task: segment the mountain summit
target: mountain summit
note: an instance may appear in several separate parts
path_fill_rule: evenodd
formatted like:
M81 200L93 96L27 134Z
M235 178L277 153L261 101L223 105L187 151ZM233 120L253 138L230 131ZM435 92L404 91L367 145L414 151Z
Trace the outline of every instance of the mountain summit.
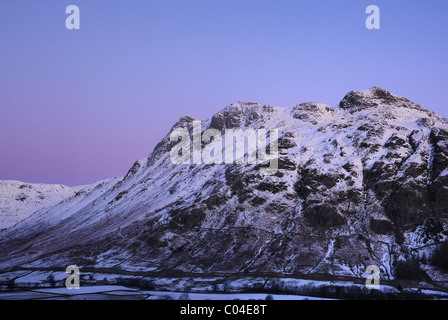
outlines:
M201 123L201 130L250 129L277 129L279 133L278 146L278 170L274 175L263 176L258 172L259 164L173 164L170 160L170 151L174 144L169 134L157 145L149 157L136 162L125 177L103 181L80 191L56 205L38 211L14 226L0 232L0 268L65 266L76 264L80 267L144 270L154 272L235 273L258 274L265 273L298 275L318 273L362 277L367 265L376 265L387 278L394 278L396 265L401 260L429 256L448 235L448 120L405 98L397 96L381 88L376 87L365 91L352 91L346 95L337 107L311 101L287 108L261 105L255 102L240 102L229 106ZM185 116L178 121L170 132L177 128L192 130L193 116Z

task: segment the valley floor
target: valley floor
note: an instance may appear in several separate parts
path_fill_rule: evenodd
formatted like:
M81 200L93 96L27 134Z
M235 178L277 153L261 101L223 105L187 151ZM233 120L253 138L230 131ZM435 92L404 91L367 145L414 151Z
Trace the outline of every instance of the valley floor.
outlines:
M65 288L49 288L35 289L24 291L16 291L0 292L0 300L264 300L268 299L277 300L319 300L325 298L320 298L297 295L289 295L275 294L269 295L265 293L231 293L227 294L221 293L187 293L168 291L146 291L138 289L121 286L90 286L83 287L78 290L69 290Z
M69 275L62 270L34 269L18 269L0 273L0 300L263 300L267 299L282 300L342 299L349 300L367 299L380 300L388 299L393 300L448 300L448 283L444 282L424 281L399 281L395 280L381 281L379 289L369 290L366 286L366 279L358 278L336 277L328 275L304 275L300 277L264 275L213 275L183 274L179 276L167 275L159 275L125 271L114 273L109 270L85 270L81 275L79 289L66 289L65 284L66 280Z

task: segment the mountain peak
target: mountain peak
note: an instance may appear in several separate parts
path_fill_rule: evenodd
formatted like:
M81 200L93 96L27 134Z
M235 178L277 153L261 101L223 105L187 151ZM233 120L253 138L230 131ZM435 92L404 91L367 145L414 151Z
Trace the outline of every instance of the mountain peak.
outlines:
M274 107L265 105L261 105L257 102L244 102L240 101L226 107L222 110L214 115L211 120L210 127L216 129L221 130L225 128L229 129L233 128L249 126L255 122L262 119L266 115L274 112Z
M174 124L171 130L171 131L177 128L183 128L188 129L191 125L193 121L197 120L194 116L190 115L184 115Z
M232 104L235 105L239 105L243 107L247 107L260 106L260 104L258 102L254 101L240 101L236 104Z
M341 109L347 110L351 113L359 112L366 109L390 107L399 108L404 108L413 109L425 112L430 112L426 108L404 97L393 94L383 88L375 86L367 90L349 92L342 100L339 105Z

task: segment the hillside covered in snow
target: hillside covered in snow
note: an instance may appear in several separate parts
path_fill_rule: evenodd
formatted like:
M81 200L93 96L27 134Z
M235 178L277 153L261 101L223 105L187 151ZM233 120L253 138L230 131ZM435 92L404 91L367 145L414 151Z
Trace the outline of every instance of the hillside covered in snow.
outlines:
M6 181L0 181L0 229L5 229L10 227L27 218L36 211L53 205L75 194L78 188L72 188L62 185L24 183L19 181L4 180Z

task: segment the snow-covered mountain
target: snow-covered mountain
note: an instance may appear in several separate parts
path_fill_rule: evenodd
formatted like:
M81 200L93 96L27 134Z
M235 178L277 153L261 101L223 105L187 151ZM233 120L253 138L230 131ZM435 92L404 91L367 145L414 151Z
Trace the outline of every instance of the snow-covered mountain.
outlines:
M361 277L367 265L377 265L386 277L394 278L393 267L398 260L431 253L448 235L448 120L403 97L392 94L381 88L376 87L369 90L348 92L338 107L317 103L305 103L287 108L261 105L254 102L232 104L202 123L202 131L212 128L222 131L229 128L279 129L279 148L278 171L273 175L260 175L260 164L172 164L169 152L175 144L168 134L147 158L137 161L124 177L103 181L82 190L55 205L41 209L14 226L0 232L0 269L14 266L59 267L75 264L81 267L125 269L157 272L236 273L254 274L261 273L296 274L328 273ZM184 116L170 129L183 128L192 131L194 116Z
M50 207L75 194L79 188L73 188L63 185L41 184L25 183L18 181L6 180L4 181L0 181L0 229L8 228L29 217L32 213L45 207Z

